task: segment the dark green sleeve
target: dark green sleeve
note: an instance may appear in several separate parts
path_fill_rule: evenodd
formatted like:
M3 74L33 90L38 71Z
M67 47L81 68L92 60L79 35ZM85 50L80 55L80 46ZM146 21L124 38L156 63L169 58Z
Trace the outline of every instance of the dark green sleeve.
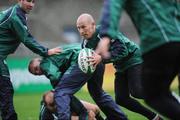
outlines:
M48 49L40 45L29 32L27 26L23 24L22 23L20 19L16 16L11 18L11 23L12 31L16 33L13 33L16 35L18 40L20 41L27 47L35 53L40 55L43 56L47 56L48 54Z
M50 79L51 82L56 81L58 82L62 74L59 70L60 69L51 62L52 61L45 59L47 60L43 60L41 64L40 65L40 66L44 73L47 78Z
M100 21L101 28L100 29L100 33L101 37L106 36L107 36L113 39L116 37L116 33L118 32L119 20L121 16L121 14L123 10L124 5L126 0L104 0L103 8L102 13L102 15Z
M103 63L111 63L115 62L120 61L126 57L128 56L128 50L124 42L120 40L115 40L117 41L112 42L110 46L111 46L109 51L111 56L110 57L109 59L103 59Z

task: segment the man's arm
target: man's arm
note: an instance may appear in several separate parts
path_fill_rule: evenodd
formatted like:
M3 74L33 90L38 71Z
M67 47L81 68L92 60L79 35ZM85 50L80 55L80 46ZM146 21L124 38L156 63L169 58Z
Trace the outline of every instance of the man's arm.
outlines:
M22 24L21 20L16 16L17 17L13 17L11 20L11 26L14 33L15 34L16 34L18 40L19 40L27 47L35 53L40 55L42 56L46 56L58 53L60 52L60 49L58 48L56 48L48 50L48 48L46 48L40 45L30 33L29 34L28 27L26 25Z
M100 35L102 38L102 39L99 43L97 47L96 52L102 56L102 57L106 59L110 57L110 53L108 52L109 48L109 46L111 39L115 39L118 30L119 22L119 21L123 7L123 5L125 2L125 0L104 0L104 1L100 23L101 27L100 28Z
M101 24L100 31L100 36L103 37L108 37L112 39L115 39L117 32L119 32L118 27L119 29L119 22L121 15L121 14L123 10L123 6L126 4L124 3L128 0L104 0L103 8L102 10L102 14L100 20L100 26Z
M105 119L101 116L99 107L96 105L85 101L81 100L81 102L87 110L88 112L88 116L89 120L94 120L95 117L96 119L97 120L103 120Z
M103 37L105 38L101 38L103 39L99 41L101 42L99 42L97 47L95 51L97 54L101 55L103 59L109 59L110 57L109 49L110 45L110 38L108 37Z

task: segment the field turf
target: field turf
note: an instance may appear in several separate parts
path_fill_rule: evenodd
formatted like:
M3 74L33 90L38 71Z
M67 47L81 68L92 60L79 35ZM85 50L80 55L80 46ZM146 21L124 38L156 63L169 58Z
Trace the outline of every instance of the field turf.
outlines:
M18 116L19 120L38 120L39 110L41 97L42 93L30 93L22 94L22 93L20 94L16 93L14 97L14 102L16 111L18 114ZM127 109L123 108L122 108L123 110L126 114L130 120L147 120L146 118L136 113L128 111ZM92 100L87 92L83 90L82 90L76 94L77 97L83 100L85 100L93 103L93 100ZM108 93L114 97L114 96L113 92L108 92ZM140 101L140 102L144 104L143 101Z

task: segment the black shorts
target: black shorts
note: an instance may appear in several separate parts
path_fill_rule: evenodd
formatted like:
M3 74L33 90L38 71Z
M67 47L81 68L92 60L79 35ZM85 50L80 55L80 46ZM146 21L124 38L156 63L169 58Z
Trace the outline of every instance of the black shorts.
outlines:
M142 83L144 90L145 93L151 96L162 94L165 94L170 92L169 88L174 78L178 73L180 69L180 42L173 42L162 45L161 47L160 47L149 52L142 56L144 61L143 63L142 74Z

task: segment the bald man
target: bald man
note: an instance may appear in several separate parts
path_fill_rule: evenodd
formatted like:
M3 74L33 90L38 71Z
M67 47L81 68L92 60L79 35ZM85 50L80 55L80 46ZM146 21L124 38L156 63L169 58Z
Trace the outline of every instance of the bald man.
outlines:
M29 65L29 72L30 72L35 75L44 75L48 78L50 79L51 83L55 90L54 94L54 98L57 108L57 114L58 120L69 120L71 116L70 105L72 96L78 91L79 91L82 86L89 80L96 81L100 80L100 82L103 78L104 70L104 66L102 63L97 65L96 68L95 72L91 74L86 74L80 70L78 64L77 65L77 60L80 49L80 47L72 45L67 45L69 46L63 46L62 49L63 51L59 54L41 59L32 59ZM103 93L103 94L107 99L103 100L103 98L98 98L103 101L103 102L112 108L108 110L117 114L108 120L127 120L126 116L124 114L118 107L112 99L102 90L101 91L97 91L94 88L94 92L98 93L99 92ZM86 120L84 118L87 116L84 116L82 120Z
M102 86L103 78L101 79L96 79L95 81L92 79L91 78L88 82L88 89L92 98L94 99L96 103L100 108L102 111L106 116L108 120L112 120L113 117L113 120L117 120L128 119L124 116L122 116L122 113L120 111L118 106L114 101L111 96L104 92L104 89L103 91ZM93 30L92 26L88 26L84 31L80 31L83 32L83 36L88 37L92 35L93 31L89 31L89 30ZM83 17L82 21L86 21L90 24L91 23L95 26L96 25L91 22L93 21L94 21L92 17ZM82 27L86 28L85 27L85 25L84 27L82 23ZM77 30L82 30L80 29L79 29ZM92 59L94 59L93 57Z
M104 59L102 60L102 58L98 56L93 58L91 62L95 65L96 65L101 61L105 63L113 63L114 66L116 70L115 77L115 98L117 103L122 106L132 111L140 114L144 116L150 120L155 119L153 120L158 120L159 116L153 112L146 108L135 99L133 97L139 98L143 98L141 87L141 65L142 61L141 57L141 53L138 45L131 41L119 32L115 35L116 37L114 41L112 40L110 44L109 54L109 58L108 59ZM86 13L79 15L76 24L79 32L82 37L83 43L82 42L82 47L90 48L95 50L97 46L97 45L101 39L99 35L99 27L100 26L96 27L95 21L91 15ZM100 91L102 89L102 85L97 82L93 83L92 87L90 83L95 81L88 81L88 87L90 93L92 97L93 97L97 104L103 106L103 102L98 99L102 97L101 94L98 94L94 92L94 88L96 91ZM105 113L109 112L110 111L105 111ZM102 83L102 81L98 82Z

